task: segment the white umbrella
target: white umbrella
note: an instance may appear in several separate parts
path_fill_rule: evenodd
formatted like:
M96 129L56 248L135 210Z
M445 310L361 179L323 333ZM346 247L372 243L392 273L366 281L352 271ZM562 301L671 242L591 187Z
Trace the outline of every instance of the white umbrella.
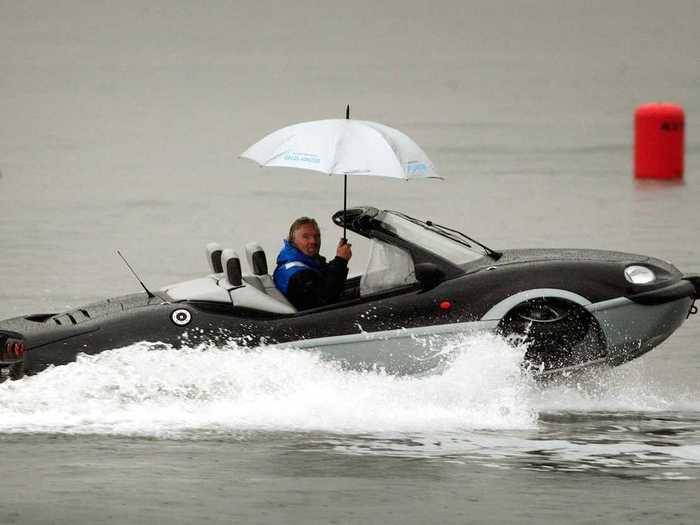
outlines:
M345 176L344 209L347 209L347 177L356 175L390 177L399 179L442 178L436 172L432 163L423 150L409 137L396 129L374 122L349 119L349 107L345 119L332 119L299 123L274 131L247 149L240 157L255 161L261 166L298 168L315 171L331 175L341 175Z

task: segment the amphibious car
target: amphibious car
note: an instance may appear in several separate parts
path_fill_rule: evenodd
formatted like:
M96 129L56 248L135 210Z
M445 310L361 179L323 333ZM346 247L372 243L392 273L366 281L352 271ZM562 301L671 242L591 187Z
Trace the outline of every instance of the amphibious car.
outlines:
M263 249L256 243L245 245L249 271L243 273L237 253L214 244L207 245L208 275L160 289L108 299L62 312L38 313L0 321L0 369L3 378L17 378L76 360L78 353L93 354L143 341L160 342L175 348L202 344L222 346L233 344L248 347L282 346L314 350L349 367L382 368L393 374L425 373L446 360L441 341L464 333L495 332L527 347L524 365L543 376L595 365L620 365L650 350L670 336L696 308L693 303L699 294L700 276L681 274L672 264L647 256L607 251L564 249L529 249L494 251L457 230L395 211L360 207L334 213L332 222L370 240L369 255L364 273L349 279L339 303L298 312L274 286Z

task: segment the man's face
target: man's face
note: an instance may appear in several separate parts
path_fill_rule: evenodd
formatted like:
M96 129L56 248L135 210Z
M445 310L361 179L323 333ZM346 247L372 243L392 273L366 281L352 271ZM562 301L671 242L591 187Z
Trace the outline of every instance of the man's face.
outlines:
M304 254L312 257L319 254L321 243L320 231L312 224L306 223L308 224L303 224L294 231L293 244L298 249Z

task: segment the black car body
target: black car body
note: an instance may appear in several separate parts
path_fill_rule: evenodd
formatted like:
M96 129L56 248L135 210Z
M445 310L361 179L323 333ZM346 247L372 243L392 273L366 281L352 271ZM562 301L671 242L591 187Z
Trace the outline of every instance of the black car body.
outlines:
M125 295L64 312L27 315L0 322L0 369L5 377L19 377L73 361L79 353L92 354L142 341L156 341L175 346L205 344L224 345L233 343L250 347L272 345L314 349L351 367L382 367L393 373L419 373L432 369L441 359L429 341L458 333L495 332L527 343L526 363L538 374L550 374L599 364L618 365L647 352L669 337L694 310L700 284L698 276L685 276L669 263L647 256L596 250L514 250L494 251L455 230L397 212L364 207L336 213L332 221L370 240L371 248L366 272L348 280L341 302L298 313L273 286L263 251L255 243L246 246L250 273L242 274L239 259L233 251L210 245L208 255L212 274L152 292Z

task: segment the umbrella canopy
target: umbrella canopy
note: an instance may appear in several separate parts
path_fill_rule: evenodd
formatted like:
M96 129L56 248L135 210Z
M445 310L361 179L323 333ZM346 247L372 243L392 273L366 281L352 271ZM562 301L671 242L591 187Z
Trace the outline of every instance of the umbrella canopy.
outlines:
M432 163L423 150L409 137L396 129L374 122L349 119L349 105L344 119L331 119L299 123L274 131L246 150L240 157L255 161L261 166L298 168L334 175L344 175L344 196L343 209L347 211L347 177L356 175L388 177L401 179L442 178L436 172ZM346 228L344 224L344 240L346 235Z
M347 119L329 119L295 124L273 132L246 150L241 156L254 161L261 166L299 168L334 175L353 176L357 175L389 177L403 179L428 178L442 178L436 172L432 163L425 153L410 137L395 129L375 122Z

